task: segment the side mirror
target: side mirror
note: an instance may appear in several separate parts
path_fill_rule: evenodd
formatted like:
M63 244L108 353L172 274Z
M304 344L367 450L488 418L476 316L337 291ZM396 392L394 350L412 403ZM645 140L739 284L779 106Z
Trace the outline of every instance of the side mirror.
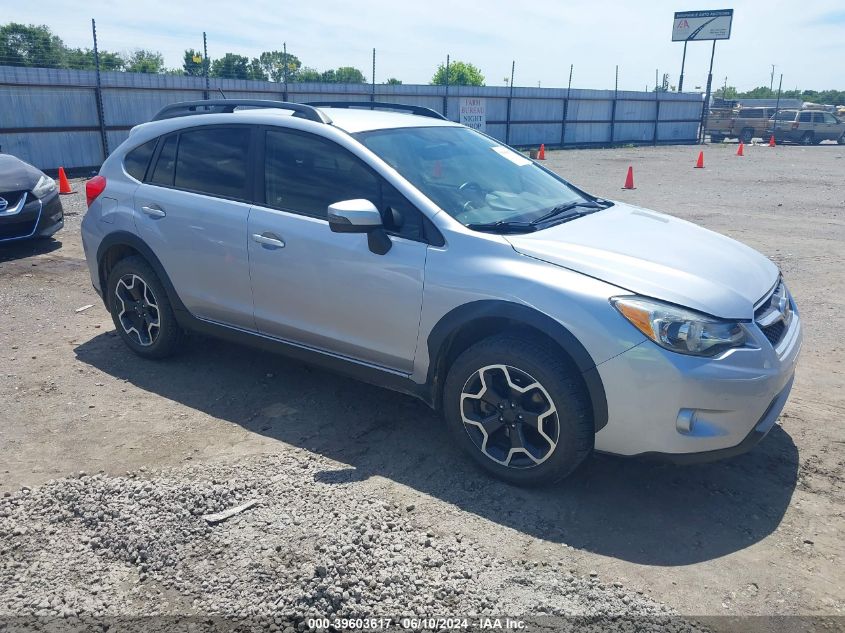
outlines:
M327 218L329 223L330 231L338 233L366 233L368 237L368 247L374 254L384 255L392 248L392 242L384 229L381 215L376 207L367 199L354 199L337 202L328 206Z

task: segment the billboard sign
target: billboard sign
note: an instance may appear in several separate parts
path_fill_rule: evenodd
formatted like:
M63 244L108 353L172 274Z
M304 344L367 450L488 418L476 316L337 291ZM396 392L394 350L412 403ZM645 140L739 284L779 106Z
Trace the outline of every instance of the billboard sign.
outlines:
M486 99L475 97L462 97L460 100L460 123L468 127L484 132L486 131Z
M731 32L733 9L717 10L678 12L674 14L672 41L689 41L729 39Z

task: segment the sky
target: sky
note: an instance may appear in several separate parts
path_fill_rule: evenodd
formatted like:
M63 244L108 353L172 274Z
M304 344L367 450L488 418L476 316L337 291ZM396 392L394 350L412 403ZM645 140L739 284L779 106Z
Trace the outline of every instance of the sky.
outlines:
M654 87L655 70L670 74L670 85L677 85L684 44L670 41L674 11L735 8L731 40L717 42L713 75L714 89L726 82L742 90L770 84L773 63L775 67L775 89L782 72L784 89L845 89L842 65L845 60L845 15L842 0L807 0L803 2L772 0L738 0L718 2L555 0L460 2L437 0L413 2L397 0L319 1L259 0L184 2L165 0L90 2L0 0L0 20L47 25L70 46L91 47L91 18L96 18L100 49L119 52L142 48L161 51L168 66L180 67L185 48L202 48L202 31L207 33L209 58L232 52L253 57L266 50L281 50L283 44L306 65L320 70L352 65L362 70L369 81L372 75L372 49L376 48L376 82L395 77L406 83L427 83L447 55L479 66L488 85L504 85L515 60L515 86L565 87L573 64L573 88L613 88L615 67L619 66L619 89L634 90ZM684 90L705 87L712 43L694 42L687 47Z

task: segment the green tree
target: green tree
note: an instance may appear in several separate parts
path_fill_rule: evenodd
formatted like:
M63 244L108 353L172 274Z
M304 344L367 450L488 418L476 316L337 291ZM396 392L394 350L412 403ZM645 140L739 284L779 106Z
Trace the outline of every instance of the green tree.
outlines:
M253 58L249 63L247 69L248 77L246 78L253 80L268 81L268 76L258 58Z
M66 68L80 70L92 70L96 68L93 49L88 49L76 48L74 49L66 48L63 54L63 62L62 66ZM99 51L100 67L102 71L119 71L123 69L124 65L124 60L120 54L103 51Z
M727 100L733 100L737 98L738 94L737 89L733 86L727 86L727 89L723 86L714 92L713 95L716 98L721 98Z
M160 52L143 49L137 49L128 55L124 65L125 72L152 74L156 74L161 72L165 69L163 56Z
M401 85L402 81L396 78L389 78L385 83L388 85Z
M231 53L227 53L221 58L213 60L210 70L210 75L213 77L237 79L249 79L249 68L250 60L244 56Z
M448 77L450 85L461 85L484 86L485 79L480 70L473 64L456 60L450 63L449 68ZM437 69L430 83L433 85L446 85L446 68L445 64L440 64Z
M5 65L53 68L59 68L63 66L63 56L65 47L61 39L53 34L47 26L26 25L18 23L10 23L0 27L0 63Z
M190 76L202 76L204 73L204 66L202 56L200 52L192 48L190 49L185 49L182 69L185 75Z
M317 83L322 81L322 74L314 68L302 66L298 71L292 81L301 82Z
M362 72L358 69L350 66L338 67L334 72L335 82L338 83L365 83L366 79Z
M298 57L288 52L285 58L285 53L281 51L266 51L261 53L259 59L262 69L271 80L277 82L283 82L285 75L285 66L287 66L288 81L297 81L296 76L302 64Z

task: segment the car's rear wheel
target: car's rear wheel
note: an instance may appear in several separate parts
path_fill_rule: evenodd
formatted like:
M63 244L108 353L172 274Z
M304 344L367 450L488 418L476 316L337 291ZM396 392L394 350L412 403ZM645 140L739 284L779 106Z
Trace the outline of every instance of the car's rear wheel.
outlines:
M845 145L845 134L844 134L837 139L837 143L841 145Z
M745 144L750 144L753 138L753 128L744 128L741 132L739 136L739 140Z
M113 320L118 333L126 345L135 353L145 358L161 358L171 355L178 349L182 336L182 332L176 320L168 297L163 285L149 264L140 257L132 256L119 261L110 272L107 283L108 303Z
M587 394L578 370L560 353L530 336L498 335L479 342L462 353L449 370L443 393L443 407L448 426L459 443L480 466L493 475L512 484L539 486L553 483L567 476L580 465L593 449L594 430Z
M814 140L814 136L813 132L806 132L802 134L799 140L800 144L805 145L809 145L813 144Z
M723 142L723 141L725 137L721 135L715 135L711 134L710 136L710 140L711 144L715 144Z

